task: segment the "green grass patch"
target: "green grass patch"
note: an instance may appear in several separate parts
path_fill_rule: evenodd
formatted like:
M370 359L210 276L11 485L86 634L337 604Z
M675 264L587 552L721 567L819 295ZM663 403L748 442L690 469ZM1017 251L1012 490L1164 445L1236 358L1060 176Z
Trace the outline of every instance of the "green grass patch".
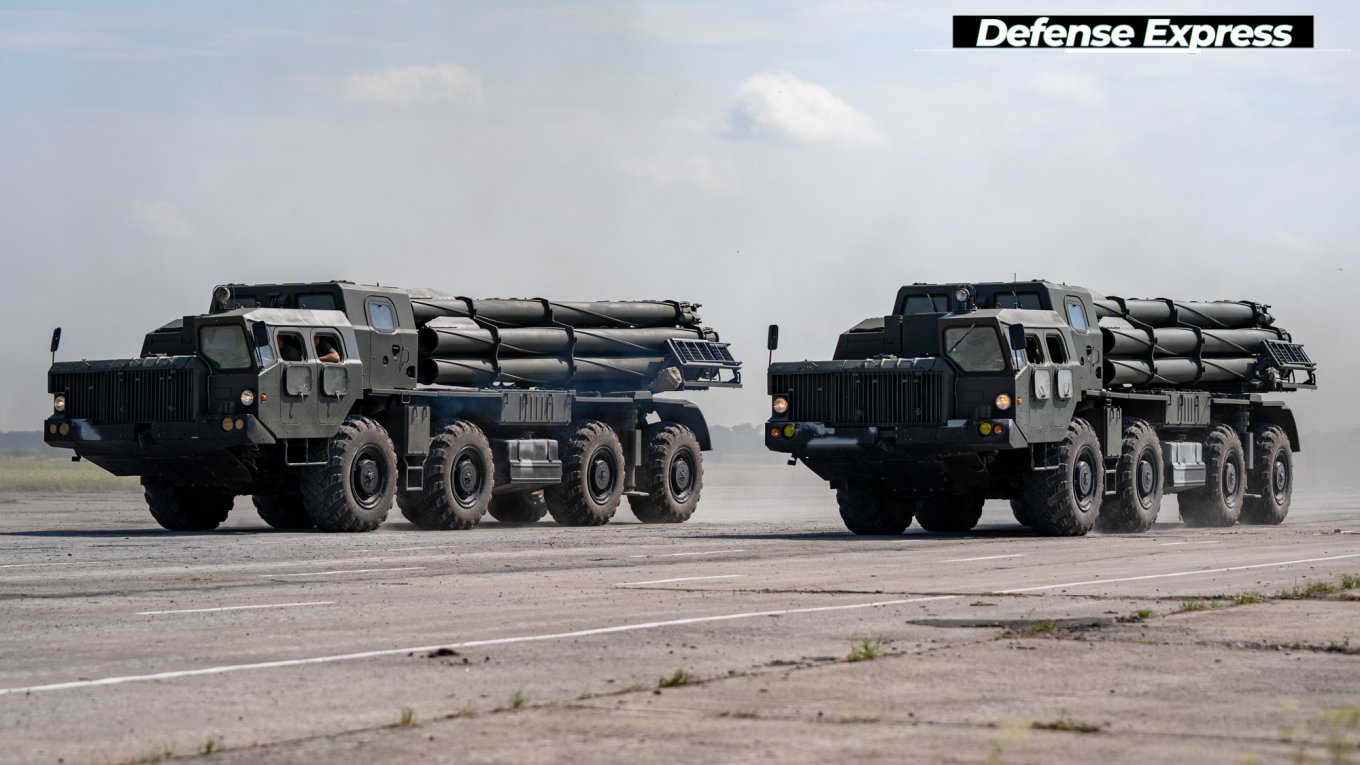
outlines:
M755 719L759 717L758 710L752 709L739 709L737 710L723 710L718 713L718 717L738 719Z
M414 725L414 710L410 707L403 707L400 711L397 725L403 727Z
M673 674L659 678L658 685L659 688L671 688L686 685L694 681L693 675L684 669L677 669Z
M1267 599L1265 595L1258 592L1244 592L1233 596L1232 601L1235 605L1243 605L1261 603L1266 602Z
M522 691L516 691L511 697L509 705L510 708L516 710L523 708L527 702L527 700Z
M88 462L73 463L66 459L57 459L36 450L6 450L0 457L0 493L27 492L82 492L137 491L141 489L137 477L122 477L114 476Z
M863 639L851 643L851 650L846 660L853 662L872 660L878 658L883 652L883 644L882 640L876 639Z
M1037 730L1084 733L1096 733L1102 731L1103 725L1080 722L1066 718L1046 722L1036 721L1031 723L1029 728Z

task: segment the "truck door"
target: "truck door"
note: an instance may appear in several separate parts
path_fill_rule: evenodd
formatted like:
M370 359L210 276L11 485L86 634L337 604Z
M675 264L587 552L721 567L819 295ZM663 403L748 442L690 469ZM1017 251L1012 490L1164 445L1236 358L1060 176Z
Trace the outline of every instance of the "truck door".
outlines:
M274 335L279 352L279 360L283 370L280 411L281 420L286 424L308 426L316 422L318 414L316 391L319 365L311 351L312 341L304 330L293 328L279 328Z
M361 364L355 348L348 348L338 332L330 329L319 328L310 330L310 346L317 356L315 394L318 422L323 425L334 426L342 422L350 411L360 389Z
M1072 355L1070 345L1062 332L1056 331L1045 331L1044 337L1047 356L1054 370L1053 401L1055 417L1064 429L1074 414L1077 401L1075 394L1075 372L1078 366L1077 361Z
M1026 333L1025 354L1029 372L1029 384L1017 389L1024 402L1017 407L1021 430L1031 441L1049 441L1054 439L1060 415L1055 413L1057 409L1055 392L1056 382L1056 368L1046 353L1042 332L1035 330ZM1067 427L1064 420L1061 427Z

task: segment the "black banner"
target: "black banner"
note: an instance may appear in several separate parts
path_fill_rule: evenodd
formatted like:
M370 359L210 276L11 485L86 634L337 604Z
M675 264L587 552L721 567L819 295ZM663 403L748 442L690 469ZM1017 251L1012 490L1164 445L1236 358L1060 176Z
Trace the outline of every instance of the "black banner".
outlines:
M1312 48L1314 44L1314 16L1109 16L953 16L953 48L1042 48L1117 49L1126 48L1192 50L1213 48L1230 49Z

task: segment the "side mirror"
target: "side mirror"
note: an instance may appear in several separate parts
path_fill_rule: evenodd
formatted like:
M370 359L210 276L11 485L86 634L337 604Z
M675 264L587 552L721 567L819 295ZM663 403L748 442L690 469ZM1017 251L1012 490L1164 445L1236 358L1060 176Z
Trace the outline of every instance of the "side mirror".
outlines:
M269 327L263 323L259 322L251 322L252 339L257 348L261 348L268 347L270 342L270 334Z
M1008 339L1012 350L1021 351L1025 349L1026 342L1025 335L1025 327L1021 324L1013 324L1008 326Z
M53 330L50 345L50 353L55 354L60 346L62 330L59 326Z
M772 324L768 326L767 339L767 350L772 352L777 349L779 341L779 326L776 324Z

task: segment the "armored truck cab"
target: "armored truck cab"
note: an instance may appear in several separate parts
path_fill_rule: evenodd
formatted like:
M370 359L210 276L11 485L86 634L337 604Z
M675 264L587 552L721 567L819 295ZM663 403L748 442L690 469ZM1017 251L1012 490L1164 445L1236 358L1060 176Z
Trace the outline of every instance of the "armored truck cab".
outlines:
M215 288L209 312L172 322L149 333L137 359L54 363L48 377L55 408L44 429L46 441L119 475L140 475L153 517L169 530L207 530L223 522L237 495L250 494L263 520L276 527L350 531L376 529L394 502L419 527L470 528L487 512L502 521L535 522L548 512L566 526L607 523L624 496L644 522L681 522L693 514L702 484L702 452L711 448L706 422L695 405L657 393L740 385L740 367L713 331L698 326L697 306L673 301L571 303L555 301L417 297L404 290L339 282L226 286Z
M1263 394L1315 387L1314 365L1262 305L1246 302L1188 303L1107 298L1080 287L1035 281L902 287L890 315L865 320L841 335L832 360L774 363L767 379L773 407L764 435L767 447L802 462L835 488L843 520L857 534L899 533L914 520L930 531L965 531L977 524L986 498L1009 499L1017 519L1044 534L1077 535L1093 529L1142 532L1156 520L1163 494L1181 492L1181 516L1191 524L1281 523L1292 493L1292 453L1300 448L1292 412Z

